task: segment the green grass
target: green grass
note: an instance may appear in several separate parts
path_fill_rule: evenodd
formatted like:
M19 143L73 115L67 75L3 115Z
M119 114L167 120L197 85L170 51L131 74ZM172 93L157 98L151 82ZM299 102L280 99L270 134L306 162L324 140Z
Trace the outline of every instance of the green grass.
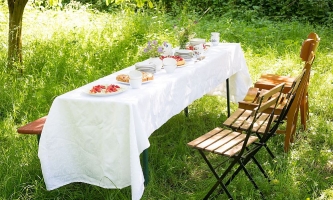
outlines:
M70 10L56 11L48 10L40 11L28 5L24 13L23 30L24 66L24 74L20 75L5 68L8 25L7 24L7 6L0 3L0 147L0 199L130 199L131 195L130 187L119 190L109 190L82 183L73 183L52 191L46 191L37 154L37 145L35 137L17 135L16 128L31 121L47 114L54 98L59 95L145 59L140 53L148 40L156 39L162 41L168 41L176 45L173 30L173 18L161 12L156 13L118 14L106 14L83 10ZM211 31L221 32L221 38L226 42L239 42L242 46L253 82L264 72L295 75L301 70L302 66L299 55L302 40L313 30L322 38L312 71L309 89L310 107L310 119L307 132L298 131L296 141L287 155L283 151L284 136L280 135L274 138L269 144L277 157L271 162L264 150L259 157L273 180L269 185L256 168L250 165L255 179L268 199L333 199L333 193L333 137L332 133L333 121L333 77L332 73L333 45L333 33L329 27L316 26L295 21L279 22L256 20L251 23L227 18L206 17L195 28L196 36L208 39ZM150 182L144 192L142 199L201 199L215 181L198 152L188 148L186 143L219 125L226 119L226 107L225 98L206 96L189 106L190 113L187 119L182 112L175 116L150 136L149 160ZM259 195L242 173L229 187L236 199L259 199ZM236 109L237 105L232 105L232 110Z

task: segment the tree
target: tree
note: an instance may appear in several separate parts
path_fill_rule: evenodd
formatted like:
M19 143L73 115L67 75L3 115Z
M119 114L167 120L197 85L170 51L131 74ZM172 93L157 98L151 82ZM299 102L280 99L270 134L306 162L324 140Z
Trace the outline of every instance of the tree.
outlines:
M7 0L8 4L9 14L9 23L8 44L8 55L7 59L9 68L13 68L15 62L16 63L22 63L22 41L21 37L22 33L22 20L24 9L28 1L29 0Z
M22 21L24 9L28 1L29 0L7 0L8 4L9 14L9 22L8 45L8 57L7 55L8 68L13 69L15 64L17 63L22 64L23 61L22 56ZM146 1L148 3L149 7L152 7L152 2L149 0L136 0L137 4L138 7L142 7ZM49 0L49 4L52 6L57 5L62 1L60 0ZM127 0L106 0L106 4L110 4L108 3L114 1L119 4L122 3L127 2ZM22 73L22 71L20 68L20 72Z

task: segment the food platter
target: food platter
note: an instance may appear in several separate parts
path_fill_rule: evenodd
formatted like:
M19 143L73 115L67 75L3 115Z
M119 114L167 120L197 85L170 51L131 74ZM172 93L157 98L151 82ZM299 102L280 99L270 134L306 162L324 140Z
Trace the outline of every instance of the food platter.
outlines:
M128 87L126 86L120 86L116 84L96 84L96 85L84 87L82 91L82 92L91 96L95 96L99 97L116 95L126 91Z

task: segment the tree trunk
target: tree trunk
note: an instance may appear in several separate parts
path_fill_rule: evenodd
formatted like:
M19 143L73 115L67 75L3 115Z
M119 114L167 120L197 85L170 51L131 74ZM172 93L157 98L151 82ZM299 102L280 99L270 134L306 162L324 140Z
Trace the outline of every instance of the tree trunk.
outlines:
M29 0L7 0L8 4L9 14L9 23L8 44L8 55L7 59L9 68L13 68L15 63L22 63L22 41L21 37L22 33L22 20L24 9L28 1Z

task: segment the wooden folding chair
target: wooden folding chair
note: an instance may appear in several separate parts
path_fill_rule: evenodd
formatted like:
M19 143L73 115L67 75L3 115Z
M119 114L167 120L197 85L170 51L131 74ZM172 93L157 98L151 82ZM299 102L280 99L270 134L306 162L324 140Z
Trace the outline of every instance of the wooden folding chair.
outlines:
M259 95L257 107L250 111L243 114L236 119L229 117L226 121L236 121L239 123L239 127L236 131L225 129L218 127L188 143L188 146L197 149L205 161L215 177L218 180L203 199L208 199L215 190L220 185L229 198L233 199L227 187L240 171L243 170L250 181L263 197L261 192L248 171L245 166L252 160L267 179L269 179L267 174L259 163L255 156L258 151L265 145L271 136L273 136L282 118L274 115L275 108L280 99L284 84L282 83L263 94ZM217 154L225 158L218 166L220 166L228 161L229 164L224 172L219 176L216 170L208 159L205 153L206 152ZM256 130L261 130L264 135L260 138L251 134ZM240 166L230 176L228 176L231 171L237 164ZM271 112L267 113L268 108Z
M291 106L286 115L286 129L277 131L277 133L281 133L285 134L284 151L287 152L290 147L290 143L294 141L294 139L298 117L299 108L304 97L305 92L307 92L307 84L310 76L311 68L314 58L314 52L311 52L306 63L305 63L303 71L294 79L287 93L284 89L283 99L278 105L274 113L279 116L281 108L283 108L288 101L287 100L291 97L295 98ZM239 102L239 106L237 112L244 112L244 110L252 110L257 104L255 103L260 93L265 92L265 90L261 90L258 88L250 88L244 100ZM273 154L269 151L269 152L273 158Z
M293 82L295 78L294 77L277 75L275 74L262 74L261 76L254 85L255 88L264 89L269 89L280 83L285 83L285 93L289 91ZM311 32L308 36L308 37L303 43L301 48L300 57L302 60L307 62L311 52L315 53L318 47L320 40L319 36L315 33ZM302 98L300 106L301 116L301 123L303 126L303 130L306 130L306 122L309 117L309 113L308 92L308 86L306 86L305 91ZM307 81L309 84L309 79Z

